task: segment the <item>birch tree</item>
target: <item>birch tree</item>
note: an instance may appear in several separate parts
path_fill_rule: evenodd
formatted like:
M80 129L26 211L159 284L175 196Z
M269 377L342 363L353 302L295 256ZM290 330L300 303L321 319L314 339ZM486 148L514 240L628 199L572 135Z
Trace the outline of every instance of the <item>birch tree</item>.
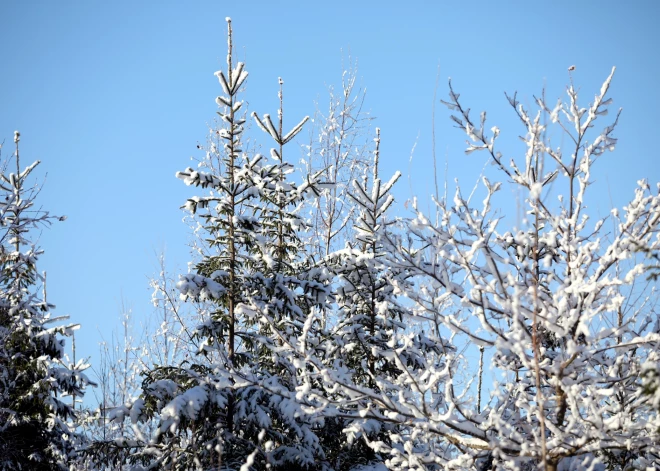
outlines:
M349 56L349 64L342 72L341 89L337 92L333 86L328 87L328 106L325 112L318 110L314 116L305 158L302 162L308 174L313 174L320 171L324 181L334 183L322 191L319 197L309 201L312 207L307 210L309 215L309 243L308 252L316 260L320 260L336 250L343 249L346 242L352 239L353 222L357 216L357 208L348 196L353 180L361 178L369 173L370 162L369 155L369 125L372 118L365 109L366 89L358 88L358 73L357 62L352 62Z
M433 225L420 213L408 224L416 247L428 247L425 252L391 239L397 255L390 261L427 281L435 289L409 295L423 313L439 315L444 325L466 341L491 351L496 381L488 404L479 414L469 413L460 401L453 401L458 414L445 424L457 427L472 442L462 446L470 457L484 457L484 466L516 468L531 464L551 471L563 467L587 467L602 463L613 469L658 465L658 416L639 391L641 366L658 347L657 312L652 301L655 287L646 283L643 264L635 260L635 245L655 250L658 243L658 191L642 180L622 214L615 209L610 216L617 230L611 235L604 230L605 219L591 221L587 208L592 165L617 144L613 135L621 111L599 132L593 131L613 102L607 95L615 69L588 106L580 107L576 87L571 83L567 90L568 101L549 106L543 98L536 98L537 112L524 108L514 95L507 98L524 129L524 158L506 160L495 146L500 133L496 126L487 131L485 112L476 123L451 87L447 106L453 111L452 120L468 135L468 152L486 152L507 181L525 193L523 227L500 231L501 216L493 215L492 202L502 183L483 180L486 196L481 208L473 208L459 189L451 202L440 202L441 225ZM546 138L545 113L571 144L567 149L554 146ZM444 297L458 298L463 308L459 312L441 312ZM480 321L476 329L462 318L462 310ZM640 284L648 289L638 299L635 287Z

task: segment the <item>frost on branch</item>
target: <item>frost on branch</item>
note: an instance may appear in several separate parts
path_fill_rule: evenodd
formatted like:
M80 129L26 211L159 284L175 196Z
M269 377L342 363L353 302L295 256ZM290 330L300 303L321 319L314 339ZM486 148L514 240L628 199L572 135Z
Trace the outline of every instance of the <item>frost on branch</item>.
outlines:
M475 125L467 109L462 106L451 86L448 105L454 113L452 119L468 136L468 151L485 150L506 179L530 192L524 208L529 220L525 227L502 231L502 222L490 209L497 187L485 180L487 196L481 209L472 207L458 189L453 201L438 201L440 225L433 224L420 212L408 222L409 237L390 236L386 251L391 266L409 272L419 287L405 292L421 316L430 316L454 334L454 340L469 350L482 346L492 363L495 385L486 404L467 405L454 388L447 397L454 411L439 422L467 460L485 460L509 470L525 463L543 463L553 470L573 460L609 463L635 462L640 466L657 466L658 440L657 413L639 393L640 373L650 354L658 349L660 339L648 319L659 316L651 302L655 289L644 282L644 268L635 261L633 247L658 248L659 196L643 181L622 218L615 218L617 232L608 236L601 221L592 224L585 210L591 167L598 156L613 148L617 140L612 136L619 114L597 134L592 131L598 119L606 114L610 75L594 100L585 110L577 107L578 95L572 85L568 90L568 104L560 103L552 110L539 99L540 110L532 115L514 96L508 98L526 131L524 158L507 166L494 144L501 131L494 127L490 138L486 135L485 112ZM543 113L548 113L575 145L568 156L544 141ZM559 207L548 204L552 190L565 192ZM647 285L646 293L628 300L638 284ZM453 298L460 308L448 308L447 301ZM551 190L547 184L561 177ZM465 440L468 436L479 439L473 443Z
M346 242L353 238L353 224L356 218L358 209L354 202L348 195L354 180L360 180L371 173L373 137L369 127L372 119L365 107L366 89L358 88L357 62L348 57L348 67L342 73L340 89L336 91L332 86L328 86L329 100L327 108L317 110L313 118L309 133L308 144L304 146L305 155L300 164L310 174L321 172L324 181L333 183L324 188L319 197L311 200L302 212L308 214L309 228L305 236L308 254L316 260L320 260L336 250L343 248Z
M531 113L513 96L508 98L524 129L522 157L506 160L494 144L505 132L494 126L488 135L485 112L476 124L451 87L448 105L454 112L453 120L468 136L468 151L485 151L507 181L523 189L526 220L522 226L507 228L508 219L493 213L501 183L484 178L485 198L481 207L474 207L458 188L453 199L438 201L438 223L432 223L415 204L415 216L403 222L400 230L373 231L378 219L366 211L356 226L365 247L377 240L378 253L343 252L347 273L359 273L358 266L373 267L369 278L342 276L357 294L349 303L351 316L359 312L362 279L377 280L384 271L397 303L406 335L398 334L394 322L387 332L387 348L370 344L372 338L359 323L338 322L353 329L332 339L320 355L317 340L303 336L295 349L303 352L308 374L299 394L324 414L353 418L345 430L350 440L365 439L390 469L562 469L591 469L602 465L614 469L659 467L656 353L660 347L654 285L647 280L646 266L634 256L643 246L648 254L659 250L660 195L642 180L630 204L607 220L592 221L587 212L592 164L617 143L614 135L618 114L598 132L595 127L606 115L610 75L591 105L579 109L576 88L568 87L568 101L551 108L538 99L539 110ZM561 150L547 142L544 113L551 114L551 121L575 146ZM355 183L353 197L366 209L377 193ZM473 359L480 356L489 363L493 385L481 387L483 371ZM371 373L391 361L396 368L384 374ZM379 314L391 309L379 301L373 304ZM344 352L362 351L354 364ZM343 287L338 290L338 301L353 291ZM387 423L387 440L375 438ZM550 203L559 192L559 204ZM354 412L345 404L356 404Z

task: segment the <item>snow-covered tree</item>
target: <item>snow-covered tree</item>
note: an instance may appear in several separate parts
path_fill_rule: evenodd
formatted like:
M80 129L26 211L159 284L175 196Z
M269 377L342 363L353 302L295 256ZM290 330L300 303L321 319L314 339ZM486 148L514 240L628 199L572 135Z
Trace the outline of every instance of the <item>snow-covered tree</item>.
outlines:
M318 260L343 247L346 241L352 239L352 229L357 209L348 195L353 181L367 174L370 165L369 150L370 133L369 125L372 118L364 108L366 89L358 88L357 61L353 62L349 56L348 64L341 74L341 89L337 92L333 86L328 86L329 102L326 112L318 108L313 119L313 125L309 132L309 144L305 146L305 156L301 162L307 173L312 174L321 171L324 180L334 184L323 190L318 198L310 200L311 206L305 213L309 214L307 248L308 254Z
M655 287L638 252L656 253L660 244L660 193L643 179L622 214L614 209L609 217L616 230L606 231L603 220L591 222L587 209L592 164L617 144L613 134L619 115L599 133L592 132L596 122L607 112L611 74L591 104L580 108L575 86L568 87L568 102L549 107L543 98L535 100L540 109L534 115L513 96L508 98L525 129L523 158L506 161L494 145L501 131L495 126L487 136L485 112L476 125L450 85L450 106L453 121L468 134L468 152L485 151L508 183L525 193L523 226L502 230L498 227L513 223L492 208L502 183L483 178L484 203L476 209L458 187L454 199L437 201L439 219L436 224L415 208L417 216L405 222L404 231L385 231L379 239L387 258L385 266L407 276L391 278L396 292L406 296L403 321L409 325L437 326L437 347L446 351L441 361L431 361L431 354L419 352L423 367L416 370L399 366L404 373L384 386L360 385L343 363L325 364L312 348L300 348L312 339L302 338L290 353L306 359L309 377L318 379L322 386L298 391L317 414L338 415L342 407L341 397L368 405L359 411L364 419L400 425L405 432L391 435L391 443L370 441L373 450L390 456L386 463L389 469L654 469L660 466L660 434L657 400L658 313L653 302ZM491 366L492 386L486 392L475 386L483 367L466 360L477 357L482 347ZM573 144L568 150L554 147L547 138L554 128L546 126L543 115ZM414 349L407 345L384 354L394 357ZM445 347L441 332L451 333L453 349Z
M214 161L176 174L187 184L208 190L207 195L191 197L184 207L200 220L200 233L205 233L205 247L200 247L200 257L177 285L183 299L203 304L207 312L190 339L197 346L196 357L180 362L158 365L146 372L140 398L115 413L116 421L128 417L133 422L157 420L158 424L154 434L96 444L101 462L121 464L118 449L130 450L129 461L132 465L163 469L237 469L247 462L276 469L312 468L323 462L323 454L315 434L313 418L301 413L297 403L269 393L268 389L252 385L241 387L234 377L244 371L260 380L294 390L295 372L290 363L278 356L280 332L299 335L306 311L323 302L326 290L322 270L312 269L300 252L302 245L297 233L303 222L297 214L305 193L319 193L318 175L310 176L299 186L291 181L293 167L283 159L283 146L299 133L307 118L284 134L281 91L277 127L268 115L255 119L276 141L277 147L271 151L272 161L244 151L242 142L245 120L239 96L247 75L243 63L233 64L231 23L229 19L227 71L216 72L224 94L217 98L223 127L216 131L222 145L212 147L206 157Z
M392 222L387 220L386 213L394 201L391 189L400 176L399 171L385 184L379 178L380 129L376 129L375 147L371 179L365 177L363 181L353 180L349 196L355 203L357 217L354 223L355 239L347 243L345 249L336 251L327 257L327 262L338 278L336 297L338 309L334 316L335 321L325 337L328 341L325 364L340 363L352 377L352 384L396 401L399 389L391 386L410 371L419 374L419 369L425 367L426 359L443 354L441 339L429 339L422 329L411 328L403 322L407 308L398 302L394 284L407 285L407 273L390 267L386 263L385 251L381 239ZM369 451L368 442L382 442L392 446L394 437L405 430L389 422L360 417L344 419L343 426L346 441L341 450L346 458L338 469L355 469L356 465L375 465L384 461L383 455ZM372 407L379 407L366 397L362 400L352 401L350 395L332 393L333 401L341 413L360 414Z
M50 470L67 469L74 458L81 439L76 430L76 415L69 396L83 396L86 385L91 384L83 372L88 365L83 361L70 365L64 354L64 336L71 335L78 325L52 325L65 317L51 318L51 310L55 307L40 294L46 279L37 269L38 258L43 253L29 237L37 230L63 218L55 217L37 207L34 202L40 187L28 185L28 178L40 161L21 169L19 149L20 133L16 131L14 137L15 149L14 158L7 161L0 175L0 188L4 196L0 200L0 221L2 228L0 238L0 470Z
M378 174L380 132L377 128L376 147L370 188L366 177L362 183L354 179L348 196L355 202L358 209L357 220L354 225L356 233L355 240L347 243L346 249L333 252L331 259L337 263L333 268L340 278L340 285L337 290L337 299L339 310L337 322L341 327L337 332L347 337L347 350L355 353L353 360L356 373L365 375L357 381L366 384L373 384L377 375L384 374L389 376L390 372L381 370L379 366L392 367L388 362L377 366L377 361L372 352L372 347L376 345L381 348L385 348L390 336L387 331L404 326L395 323L394 319L402 317L402 309L393 298L393 287L389 278L388 267L382 263L384 254L382 245L377 238L387 225L384 215L395 199L390 193L393 186L400 177L400 173L396 173L389 182L382 184Z
M139 429L136 433L137 425L123 421L113 420L117 413L133 401L139 393L142 380L141 373L151 365L150 352L143 338L136 338L134 331L134 317L130 309L122 301L119 330L112 332L109 338L103 338L99 345L99 350L93 370L97 386L93 392L95 403L83 405L82 412L85 416L82 428L89 441L80 457L78 464L79 469L96 469L93 455L102 445L126 438L133 439L152 424L139 424ZM117 449L117 462L125 461L130 450Z
M608 112L611 73L594 99L585 109L578 106L578 94L573 84L567 89L568 100L550 108L543 99L535 100L540 110L533 114L513 96L508 99L524 127L524 159L511 159L508 165L494 146L500 132L496 126L487 137L485 112L476 125L450 86L450 100L446 103L453 112L452 120L468 134L468 152L484 150L509 182L525 193L523 227L499 231L503 216L493 213L492 202L501 185L484 178L485 200L476 210L458 189L452 201L439 202L440 224L432 224L421 212L408 224L414 246L393 239L391 263L426 281L424 290L409 292L421 313L431 313L466 343L485 348L492 358L494 385L487 406L469 405L449 396L456 413L442 424L462 433L457 439L463 459L481 457L493 467L509 469L538 464L548 470L593 466L599 461L614 469L658 465L658 416L639 391L641 366L658 347L657 312L649 301L655 289L645 280L644 265L634 260L636 245L657 251L660 196L643 180L623 215L611 211L616 230L611 236L604 230L604 220L591 222L587 210L592 164L617 144L613 134L619 115L599 133L592 133L597 120ZM555 147L548 141L544 115L561 130L572 145L568 149ZM461 307L448 311L446 298L458 299ZM638 284L649 288L645 294L637 292ZM466 319L471 317L478 320L478 326Z
M233 64L231 26L229 21L227 72L220 71L216 73L224 92L216 101L223 109L219 114L225 127L217 130L221 146L212 150L207 157L218 161L207 169L195 170L191 168L176 175L187 184L210 189L206 196L190 198L184 207L201 219L201 228L207 235L208 251L194 267L192 273L183 277L178 286L184 297L207 302L209 306L208 315L195 334L203 361L192 360L184 364L161 365L146 374L141 401L135 405L143 415L158 414L160 425L155 438L147 442L146 455L156 455L158 465L166 469L184 469L208 467L213 463L227 467L249 454L253 449L246 451L231 440L235 426L236 402L230 383L223 385L224 377L218 377L227 366L247 360L240 350L241 342L238 330L237 308L245 295L245 278L248 249L254 243L253 230L257 222L251 209L251 201L259 197L252 179L259 170L261 157L249 158L242 150L242 136L245 120L238 97L247 75L243 63ZM214 367L219 363L220 371Z
M84 450L78 462L78 469L103 469L107 466L122 469L128 467L129 456L138 442L151 434L158 426L157 416L137 422L131 421L130 410L142 390L143 373L162 366L179 364L194 355L196 347L192 332L200 306L187 310L179 299L175 281L167 271L164 253L158 254L158 273L148 281L152 290L152 302L154 309L141 325L136 325L132 310L122 304L119 328L101 342L94 372L97 384L94 392L95 404L85 406L82 411L85 416L82 428L91 443Z

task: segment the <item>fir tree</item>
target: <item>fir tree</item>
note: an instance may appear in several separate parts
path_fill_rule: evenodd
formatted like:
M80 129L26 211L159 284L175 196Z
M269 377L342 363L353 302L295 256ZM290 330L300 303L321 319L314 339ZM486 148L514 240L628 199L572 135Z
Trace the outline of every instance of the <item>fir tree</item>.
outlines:
M0 221L2 228L0 254L0 470L52 470L67 469L81 438L75 431L75 412L66 395L82 396L89 381L82 372L87 366L83 361L73 366L65 362L63 335L69 335L77 326L50 326L51 323L62 318L52 319L50 313L54 306L39 296L40 285L46 281L37 268L38 257L43 253L29 238L30 232L59 219L35 207L35 198L40 188L27 186L27 179L40 161L21 169L19 149L20 134L17 130L14 138L16 171L6 174L8 164L0 176L0 189L5 193L0 202Z

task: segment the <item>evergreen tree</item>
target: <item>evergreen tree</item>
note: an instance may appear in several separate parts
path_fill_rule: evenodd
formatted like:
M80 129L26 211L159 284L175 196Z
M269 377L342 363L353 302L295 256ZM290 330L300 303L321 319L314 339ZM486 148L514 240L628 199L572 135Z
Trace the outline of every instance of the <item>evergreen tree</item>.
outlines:
M21 170L19 150L20 133L15 132L14 142L17 147L14 154L16 171L7 174L10 161L0 175L0 188L5 194L0 200L0 224L2 228L0 257L0 470L52 470L67 469L81 438L75 431L75 412L67 395L83 396L85 385L90 383L82 372L88 366L83 362L73 365L65 363L63 335L69 335L77 326L50 326L56 319L51 318L52 305L39 295L40 285L46 281L37 269L38 258L43 253L29 238L30 232L40 227L50 225L54 219L64 220L34 207L39 188L27 186L27 180L39 161Z
M395 319L401 315L402 309L396 301L389 278L392 274L382 262L382 246L378 239L381 232L386 229L386 212L394 200L390 192L400 175L399 171L386 184L381 184L378 172L380 137L380 129L377 128L371 181L365 176L362 182L354 179L347 194L355 205L357 218L353 225L354 239L346 242L346 247L329 255L326 260L337 277L336 299L337 305L327 337L336 347L328 352L326 363L336 362L339 358L350 372L356 385L375 388L379 377L391 377L399 372L394 362L379 356L379 350L392 350L387 344L392 337L394 330L403 330L404 326ZM377 439L388 441L388 435L394 430L385 423L361 418L357 420L340 420L342 432L333 447L335 469L352 469L357 465L364 465L382 461L381 457L366 445L366 441ZM344 408L355 411L367 405L359 402L352 404L348 402Z
M302 411L301 405L272 392L295 389L296 367L277 353L289 335L293 338L300 333L306 312L324 301L326 291L322 270L310 270L300 251L302 244L296 234L303 222L296 213L306 193L319 193L317 177L311 176L300 186L290 181L293 167L282 158L284 145L299 133L307 118L283 135L282 90L277 130L268 115L255 121L276 139L278 148L271 151L273 161L244 151L242 139L245 122L239 95L247 75L243 63L233 64L231 23L229 19L227 70L216 73L225 94L217 98L224 127L216 132L222 143L206 156L216 162L196 170L191 168L177 174L186 184L209 190L208 195L191 197L184 207L197 216L207 237L203 257L177 285L183 298L207 304L208 316L196 329L193 340L198 346L197 358L174 365L160 365L146 372L140 399L115 413L116 421L129 417L134 422L157 418L159 425L153 436L96 443L90 451L102 464L122 464L120 450L130 450L132 464L173 470L204 469L237 469L247 462L276 469L311 469L323 462L323 454L314 431L314 425Z
M305 250L300 234L307 228L300 214L306 194L318 195L326 185L318 181L321 172L311 175L300 186L293 182L294 167L284 159L284 148L301 130L308 118L304 118L288 132L284 134L283 82L280 77L278 120L275 124L267 113L261 118L255 113L251 113L259 127L275 141L276 147L271 149L272 162L263 165L261 169L259 224L252 253L252 271L248 288L250 294L241 306L241 311L252 330L246 335L252 338L245 344L251 351L252 361L246 375L242 375L252 386L242 389L241 395L249 406L256 405L261 416L258 421L261 429L261 440L272 444L261 452L266 463L276 469L326 469L326 458L316 433L323 421L305 414L293 393L298 386L298 371L301 366L284 353L287 345L295 345L310 311L325 306L329 296L328 275L324 268L313 265Z
M393 287L388 277L393 274L383 262L383 248L377 237L386 227L385 213L395 200L390 193L393 186L400 177L400 172L396 173L389 182L383 185L378 175L378 167L380 136L380 129L377 130L375 157L373 164L373 172L370 189L366 177L362 185L356 180L352 181L353 191L347 194L356 203L359 213L356 226L356 240L348 243L345 250L336 252L333 257L338 263L335 269L341 281L337 296L340 311L339 315L340 331L342 336L347 336L347 349L352 352L352 366L360 377L355 379L360 383L373 385L377 375L390 372L380 370L371 347L375 345L384 349L391 336L388 331L405 327L395 320L401 317L401 309L393 295ZM379 366L393 367L388 361Z
M326 412L342 432L338 437L328 433L324 438L336 440L332 445L326 445L327 452L332 454L334 469L360 469L364 466L383 466L388 456L370 444L378 443L389 449L400 447L396 437L409 435L409 428L391 423L383 413L384 409L378 404L398 401L398 383L406 380L409 375L420 375L430 364L436 366L443 363L444 354L452 349L440 335L432 339L413 323L404 321L410 314L408 309L399 302L397 294L412 288L406 271L387 264L382 239L393 230L394 220L388 221L387 212L394 200L391 190L400 176L399 171L385 184L379 178L380 130L376 129L375 147L371 179L353 180L349 195L357 209L357 217L354 223L354 240L348 241L345 249L336 251L328 256L325 261L336 276L336 308L327 332L320 336L326 346L321 362L331 369L339 369L350 384L349 389L337 390L336 385L320 382L319 388L325 387L324 397L332 406Z

